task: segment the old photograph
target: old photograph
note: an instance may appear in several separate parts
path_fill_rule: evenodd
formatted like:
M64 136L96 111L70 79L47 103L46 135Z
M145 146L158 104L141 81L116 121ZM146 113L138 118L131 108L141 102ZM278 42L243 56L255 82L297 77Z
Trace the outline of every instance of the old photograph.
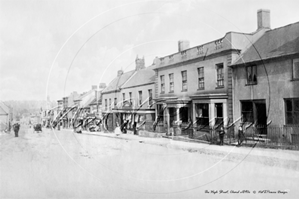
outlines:
M67 199L125 198L130 199L176 199L200 198L233 199L294 199L299 198L299 0L73 0L0 0L0 198L7 199Z

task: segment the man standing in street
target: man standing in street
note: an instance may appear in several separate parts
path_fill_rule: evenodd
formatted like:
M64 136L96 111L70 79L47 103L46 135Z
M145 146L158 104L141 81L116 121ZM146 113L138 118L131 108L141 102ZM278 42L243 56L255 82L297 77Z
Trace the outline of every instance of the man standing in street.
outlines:
M15 132L15 137L18 137L18 133L20 128L20 124L16 123L13 125L14 134Z
M243 124L241 123L239 128L238 131L238 146L242 145L242 143L244 140L244 139Z
M224 126L221 126L219 132L220 145L223 145L224 143L224 137L225 131L223 127Z

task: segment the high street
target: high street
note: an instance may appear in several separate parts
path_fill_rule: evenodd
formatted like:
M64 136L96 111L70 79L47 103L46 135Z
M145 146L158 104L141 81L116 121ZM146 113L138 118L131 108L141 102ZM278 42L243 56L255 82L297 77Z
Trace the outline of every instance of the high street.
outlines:
M52 131L44 128L42 133L33 132L32 128L21 126L20 137L16 138L12 134L2 133L0 137L0 198L232 198L237 196L241 198L299 198L298 187L299 166L298 161L298 151L278 150L244 147L210 145L206 144L182 142L163 138L147 138L131 135L116 135L112 133L89 133L77 134L70 130Z

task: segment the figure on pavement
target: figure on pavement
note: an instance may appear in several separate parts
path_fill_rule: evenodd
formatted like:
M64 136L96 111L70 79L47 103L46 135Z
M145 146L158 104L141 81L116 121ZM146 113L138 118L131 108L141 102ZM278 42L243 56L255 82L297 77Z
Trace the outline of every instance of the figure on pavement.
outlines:
M241 123L238 130L238 144L239 146L243 144L241 143L245 140L244 139L243 124Z
M224 139L225 131L223 127L224 126L221 126L219 132L220 145L223 145L224 143Z
M16 123L13 125L14 134L15 132L15 137L18 137L18 133L20 128L20 124Z

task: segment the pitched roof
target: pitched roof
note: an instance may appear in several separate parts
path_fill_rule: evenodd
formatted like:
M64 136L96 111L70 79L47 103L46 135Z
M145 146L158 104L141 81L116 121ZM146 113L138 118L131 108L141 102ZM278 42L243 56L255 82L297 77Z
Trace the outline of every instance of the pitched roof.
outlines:
M299 22L291 24L268 31L259 39L247 50L242 54L240 56L232 65L239 65L245 63L258 61L266 59L279 57L292 54L299 53Z
M9 113L9 107L2 102L0 102L0 115L8 115Z
M143 85L156 82L155 81L155 71L153 70L154 66L152 64L152 66L142 69L138 70L121 88L127 88L135 86Z
M98 99L98 104L97 101L96 96L91 103L88 105L98 105L96 104L101 105L102 103L102 98Z
M134 74L135 70L134 70L124 73L121 75L113 79L109 84L102 92L102 93L114 91L121 87L130 77Z

